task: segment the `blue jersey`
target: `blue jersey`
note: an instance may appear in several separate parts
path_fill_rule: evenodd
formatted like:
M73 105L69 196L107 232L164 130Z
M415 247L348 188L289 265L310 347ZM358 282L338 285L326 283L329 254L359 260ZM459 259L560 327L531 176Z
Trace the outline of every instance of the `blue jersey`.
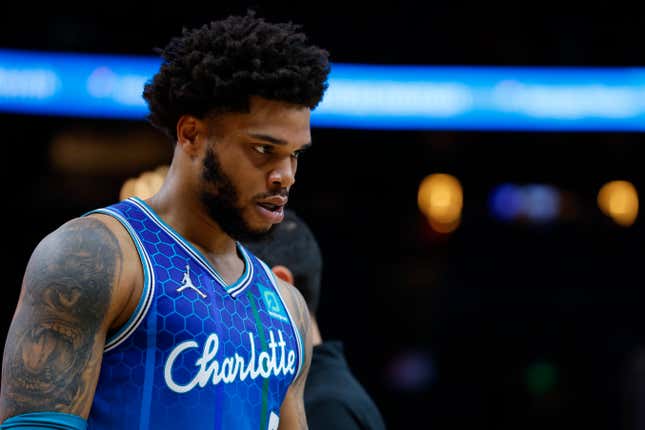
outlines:
M89 430L170 429L246 429L261 430L277 428L281 404L289 386L300 372L303 361L302 340L277 287L275 279L268 267L238 244L238 252L245 264L244 273L237 282L229 286L200 252L155 214L144 201L132 198L109 207L91 212L112 215L126 228L137 248L144 272L144 287L138 306L126 324L107 339L98 383L88 422Z

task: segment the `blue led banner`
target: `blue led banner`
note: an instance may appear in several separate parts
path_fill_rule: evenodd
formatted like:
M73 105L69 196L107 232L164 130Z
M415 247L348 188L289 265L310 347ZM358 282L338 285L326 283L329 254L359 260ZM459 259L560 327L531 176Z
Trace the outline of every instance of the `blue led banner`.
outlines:
M645 68L460 67L440 66L378 66L343 64L333 64L327 95L312 116L312 125L323 127L381 129L400 129L594 131L645 131ZM144 119L147 109L141 94L144 85L158 69L160 60L153 57L139 57L30 52L0 49L0 112L133 119Z

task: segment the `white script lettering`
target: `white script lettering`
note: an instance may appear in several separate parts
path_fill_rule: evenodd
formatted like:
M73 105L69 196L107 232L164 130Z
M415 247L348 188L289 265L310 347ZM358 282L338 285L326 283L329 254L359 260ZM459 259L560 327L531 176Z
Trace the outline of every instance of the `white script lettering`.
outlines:
M247 362L245 358L236 353L232 356L216 358L220 344L218 335L214 333L210 334L204 344L201 356L195 362L195 366L198 370L194 377L190 381L183 385L176 382L173 378L173 366L182 353L191 349L199 348L199 344L193 340L182 342L173 349L167 359L164 369L164 378L167 385L172 391L179 393L185 393L190 391L198 385L203 388L209 383L216 385L220 383L231 383L238 379L243 382L248 376L253 380L259 377L266 378L272 376L294 374L296 370L295 358L296 354L294 350L285 350L286 343L283 338L282 332L278 330L278 342L276 342L273 331L269 331L268 351L261 350L256 357L256 349L255 340L252 333L247 332L250 346L250 355Z

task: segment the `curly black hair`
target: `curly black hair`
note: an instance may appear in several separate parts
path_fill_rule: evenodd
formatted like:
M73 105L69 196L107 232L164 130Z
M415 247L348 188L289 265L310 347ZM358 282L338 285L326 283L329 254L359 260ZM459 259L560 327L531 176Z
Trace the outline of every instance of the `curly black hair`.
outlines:
M306 35L299 31L300 27L291 23L269 23L249 12L244 16L233 16L193 29L184 29L180 37L173 38L165 48L158 51L163 59L160 71L145 85L143 96L148 104L150 112L148 118L151 124L176 141L176 125L181 115L190 114L202 119L208 114L230 112L247 112L249 108L249 97L254 96L287 102L313 109L318 105L327 87L327 79L330 69L327 51L308 44Z

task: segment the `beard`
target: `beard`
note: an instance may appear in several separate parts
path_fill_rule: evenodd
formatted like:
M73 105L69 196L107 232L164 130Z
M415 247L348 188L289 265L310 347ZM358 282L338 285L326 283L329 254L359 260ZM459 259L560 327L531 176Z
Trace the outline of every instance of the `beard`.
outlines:
M256 240L266 235L270 229L253 229L243 218L242 211L238 204L238 192L230 179L223 171L220 163L213 149L208 147L203 163L202 178L208 185L201 192L200 198L210 216L226 234L238 241Z

